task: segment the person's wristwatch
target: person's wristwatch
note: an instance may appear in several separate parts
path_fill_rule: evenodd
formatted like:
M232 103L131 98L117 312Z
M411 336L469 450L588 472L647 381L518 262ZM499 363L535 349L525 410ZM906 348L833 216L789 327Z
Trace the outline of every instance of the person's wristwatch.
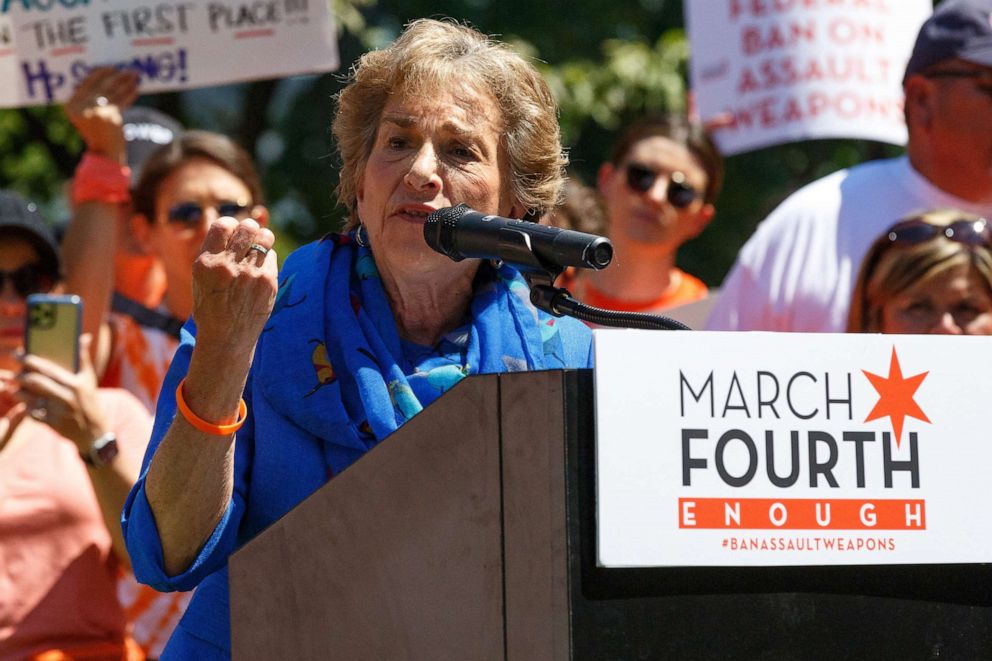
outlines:
M109 465L117 455L119 450L116 435L112 432L107 432L95 440L92 444L88 453L80 451L80 455L82 459L87 465L99 468Z

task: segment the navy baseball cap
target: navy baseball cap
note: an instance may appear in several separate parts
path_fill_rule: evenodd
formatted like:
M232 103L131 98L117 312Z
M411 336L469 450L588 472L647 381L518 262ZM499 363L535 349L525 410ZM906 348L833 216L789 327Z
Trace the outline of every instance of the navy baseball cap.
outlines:
M15 192L7 190L0 190L0 233L10 232L22 237L34 246L47 269L55 276L60 276L61 266L58 244L53 231L44 220L36 203L28 201Z
M944 0L920 29L913 51L905 70L904 81L914 74L921 73L932 66L949 59L959 59L983 66L992 67L992 0Z
M124 135L126 142L126 153L127 163L132 172L131 179L132 187L137 183L143 166L150 156L163 146L169 144L179 136L183 129L181 124L167 114L150 107L135 106L125 109L122 114Z

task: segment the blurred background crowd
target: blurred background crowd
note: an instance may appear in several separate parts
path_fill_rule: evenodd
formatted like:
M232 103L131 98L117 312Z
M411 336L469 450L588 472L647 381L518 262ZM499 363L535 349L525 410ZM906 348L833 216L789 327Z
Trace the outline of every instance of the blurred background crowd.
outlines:
M496 57L516 62L522 54L536 69L517 86L532 85L545 165L551 183L540 189L538 167L511 172L505 183L495 158L525 123L505 108L525 107L515 89L468 104L441 83L439 103L421 90L390 90L378 109L340 74L313 75L143 96L134 72L96 69L63 105L0 110L0 365L0 486L17 485L9 501L26 507L0 510L0 577L32 597L6 601L0 590L0 639L35 651L69 613L86 630L78 587L99 580L112 647L67 647L49 659L157 657L188 602L190 559L176 553L165 560L167 596L137 584L128 569L150 576L147 548L121 538L120 513L138 473L158 401L154 446L180 417L203 434L229 438L246 419L244 399L237 420L206 422L190 410L232 412L247 378L258 333L233 345L214 344L220 364L242 361L243 377L229 382L231 399L214 407L202 368L192 398L183 376L193 339L179 330L193 314L202 348L211 337L206 292L228 291L209 278L248 273L246 291L261 283L246 318L265 321L274 308L276 259L332 231L344 232L296 254L325 250L357 255L350 308L364 315L357 295L385 273L390 304L380 310L402 351L426 352L409 376L419 391L399 379L378 383L384 421L357 418L344 427L356 444L317 472L314 487L343 468L467 373L590 365L589 329L552 320L524 339L536 343L470 366L466 309L490 276L523 320L533 317L511 293L515 275L496 277L469 259L463 300L425 327L402 317L398 293L422 264L421 223L434 203L468 201L493 206L484 212L538 217L557 225L610 236L616 263L602 272L566 273L564 284L582 301L606 308L655 313L696 301L723 287L708 328L992 335L992 148L992 0L946 0L921 33L903 78L909 144L904 148L858 140L808 140L722 157L695 116L687 81L688 50L681 2L645 0L520 3L489 0L335 0L342 73L367 52L395 53L395 43L420 40L445 55L453 32L474 44L486 36L436 21L415 22L425 34L401 34L413 18L451 16L511 46ZM76 372L22 351L28 295L66 291L83 298L81 355ZM98 548L85 566L65 566L72 554L56 525L27 536L38 503L80 519L70 538L80 549ZM300 375L318 376L299 401L335 380L333 345L309 337ZM482 122L480 148L451 139L436 115L506 120ZM555 210L562 160L548 87L560 104L561 142L570 157L561 205ZM493 327L482 330L514 339L506 315L479 316ZM432 273L430 302L449 299L449 280ZM173 491L182 492L189 472L167 465ZM140 482L123 510L141 520ZM175 509L172 530L188 528L187 510ZM237 306L219 327L240 329ZM93 488L82 508L75 497L88 481ZM399 51L397 69L421 50ZM543 192L524 200L520 181ZM363 141L370 116L376 122L374 140ZM481 171L495 183L464 175L461 169ZM396 357L385 351L372 361L385 366ZM336 203L336 190L353 208Z
M627 0L605 3L594 0L555 0L539 3L509 2L493 0L334 0L334 15L339 27L340 72L145 96L138 103L160 109L186 126L228 134L255 156L269 205L281 257L298 244L314 239L343 222L345 214L332 195L338 177L330 128L332 96L342 87L342 75L361 53L390 43L410 19L427 16L447 16L468 22L484 33L495 34L533 59L559 99L563 140L571 159L570 173L591 184L619 129L645 113L686 111L689 48L684 25L683 3L675 0ZM705 231L678 251L679 266L712 287L719 285L741 247L757 225L783 198L811 180L862 161L897 154L902 149L888 144L854 140L817 140L771 147L727 158L726 178L715 216ZM70 178L84 147L59 106L0 111L0 181L50 208L49 219L67 219L62 184Z

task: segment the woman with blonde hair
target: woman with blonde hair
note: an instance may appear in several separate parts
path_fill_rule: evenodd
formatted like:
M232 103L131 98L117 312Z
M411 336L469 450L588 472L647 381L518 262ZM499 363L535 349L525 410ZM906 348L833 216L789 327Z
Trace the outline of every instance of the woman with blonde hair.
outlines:
M591 366L591 332L577 320L552 318L531 306L524 278L510 266L469 259L455 262L429 249L422 234L427 215L463 203L480 212L514 218L540 218L559 201L564 163L553 94L533 66L504 46L471 29L450 22L421 20L411 23L392 46L362 56L339 100L333 128L342 163L338 196L350 213L347 230L301 248L288 257L277 280L273 233L251 218L222 218L211 224L193 268L193 315L196 336L186 333L163 387L145 470L124 509L124 529L138 578L162 590L198 588L162 659L228 659L230 655L227 561L231 553L354 462L468 374Z
M912 215L894 224L876 240L867 253L853 292L847 332L873 332L907 334L957 334L980 335L992 334L992 229L985 218L951 209L941 209Z

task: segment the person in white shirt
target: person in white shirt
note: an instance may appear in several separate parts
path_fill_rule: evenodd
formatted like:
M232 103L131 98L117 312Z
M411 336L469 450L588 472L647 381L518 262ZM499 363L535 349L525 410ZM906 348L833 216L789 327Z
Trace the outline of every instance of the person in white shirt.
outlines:
M721 294L706 325L709 330L749 330L843 332L846 326L850 298L859 265L873 240L894 222L913 213L935 208L953 208L992 219L992 0L945 0L922 26L904 75L905 113L909 136L906 156L862 164L815 181L786 199L761 225L742 250L722 286Z

